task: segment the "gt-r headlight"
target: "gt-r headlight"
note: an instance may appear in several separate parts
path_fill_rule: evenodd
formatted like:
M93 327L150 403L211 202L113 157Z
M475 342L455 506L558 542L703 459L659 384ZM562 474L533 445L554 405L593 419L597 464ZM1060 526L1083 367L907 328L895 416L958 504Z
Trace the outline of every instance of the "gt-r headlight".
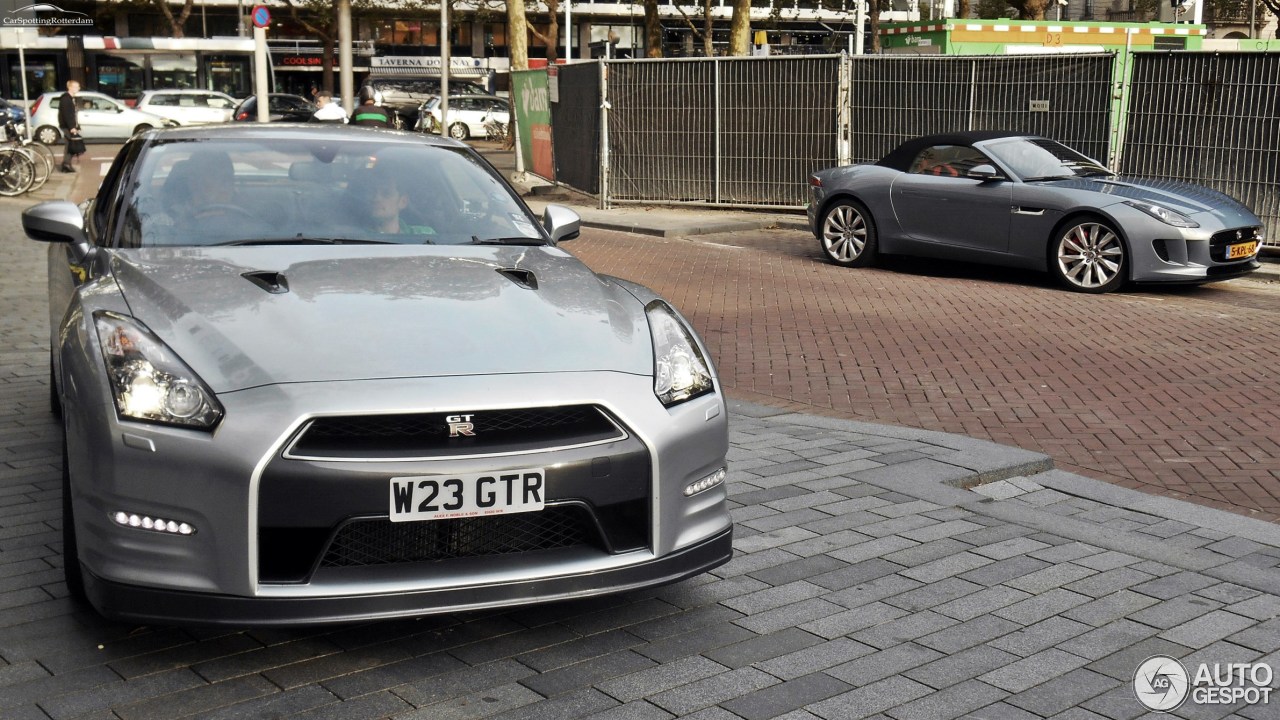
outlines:
M1169 225L1182 228L1198 228L1199 224L1183 214L1159 205L1142 201L1128 200L1124 204L1139 210Z
M109 312L97 312L94 317L101 349L118 415L122 418L202 429L212 429L222 417L223 410L213 394L199 377L184 362L144 325L135 319Z
M654 348L655 366L654 392L662 404L668 407L712 391L713 384L709 367L690 333L669 306L659 300L649 304L646 308Z

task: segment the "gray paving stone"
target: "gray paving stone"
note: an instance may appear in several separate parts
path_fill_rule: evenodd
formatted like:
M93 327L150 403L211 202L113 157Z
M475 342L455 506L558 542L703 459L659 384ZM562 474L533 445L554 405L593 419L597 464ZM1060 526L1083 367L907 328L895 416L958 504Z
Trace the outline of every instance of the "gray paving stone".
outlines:
M1131 682L1126 682L1122 685L1084 702L1080 707L1110 720L1133 720L1146 714L1145 708L1136 700ZM1133 667L1136 671L1137 664Z
M929 687L902 677L889 677L812 705L809 709L816 714L824 718L864 718L894 707L902 706L931 692Z
M643 700L638 700L613 707L613 708L588 716L592 720L666 720L675 716Z
M947 688L1019 661L1017 656L986 645L979 645L947 656L907 671L901 674L907 677L937 689Z
M768 568L776 567L797 560L799 556L779 547L772 547L752 552L738 551L729 562L713 570L713 574L722 578L729 578L749 574Z
M705 657L731 669L735 669L773 658L821 643L822 639L805 631L792 627L767 635L761 635L736 643L703 653Z
M123 720L157 720L198 714L254 698L277 693L280 689L262 677L254 675L237 678L214 684L203 684L181 691L167 694L112 708L115 714ZM408 710L410 706L401 702L401 708Z
M1265 548L1265 546L1247 539L1238 537L1230 537L1205 546L1205 549L1234 558L1238 558L1255 553Z
M1182 571L1134 586L1133 590L1164 600L1170 599L1180 595L1194 592L1216 584L1217 580L1200 574L1187 571Z
M1276 617L1280 617L1280 596L1264 594L1228 606L1226 609L1235 614L1241 615L1262 621L1269 620Z
M597 684L597 688L624 703L654 695L693 682L725 673L729 668L701 656L692 656L631 673Z
M961 574L959 578L989 586L1000 584L1050 566L1048 562L1034 558L1029 555L1020 555L1004 560L999 560L978 569Z
M768 610L822 595L825 589L808 581L797 581L780 586L763 589L737 597L724 600L723 604L733 609L748 615Z
M878 578L897 573L904 569L900 565L881 559L871 559L836 570L809 578L808 581L826 590L837 591L865 584Z
M1058 649L1092 660L1100 659L1154 635L1157 631L1150 627L1124 618L1120 618L1089 632L1059 644Z
M1010 633L991 642L992 646L1026 657L1056 646L1065 641L1093 630L1089 625L1054 616L1029 626L1018 632Z
M987 557L993 560L1004 560L1020 555L1045 549L1051 547L1044 543L1024 537L1017 537L973 548L974 553Z
M1098 554L1102 550L1094 546L1078 542L1067 542L1044 550L1033 552L1030 556L1052 563L1059 563L1068 562ZM1036 536L1037 538L1046 541L1043 536Z
M1005 584L1016 589L1035 594L1043 593L1094 575L1097 571L1067 562L1062 562L1008 581Z
M1253 621L1249 618L1221 610L1217 610L1210 613L1160 633L1160 637L1174 643L1195 649L1202 648L1253 625Z
M523 678L520 683L546 697L552 697L584 688L589 686L656 666L656 662L631 650L624 650L599 657L595 657Z
M1077 581L1063 585L1065 589L1098 598L1148 581L1155 578L1149 574L1137 571L1130 567L1122 567L1104 571Z
M872 653L877 651L873 647L842 637L837 637L829 641L756 663L756 667L785 681L826 670Z
M772 532L787 528L794 528L813 521L826 519L830 517L827 513L815 508L802 508L802 509L774 514L745 521L741 524L761 532Z
M886 599L885 603L910 611L916 611L930 608L972 595L983 589L982 586L953 577L949 577L939 581L930 583L919 588Z
M1249 627L1228 637L1227 640L1235 644L1244 646L1265 653L1270 653L1280 650L1280 619L1275 619ZM1280 701L1279 695L1276 701Z
M1008 620L989 615L981 615L965 622L916 639L916 643L946 654L956 653L967 648L982 644L1020 630L1022 626Z
M1080 668L1049 680L1041 685L1015 695L1007 699L1008 703L1046 717L1062 712L1111 690L1114 686L1114 679Z
M975 711L1007 696L1004 691L976 680L970 680L927 695L900 706L889 709L886 713L897 720L950 720Z
M593 688L585 688L576 692L532 703L504 712L486 716L495 720L542 720L546 718L579 718L619 706L618 701Z
M505 711L530 705L543 699L540 695L519 684L511 683L469 693L418 708L416 711L405 716L412 720L426 720L427 718L443 720L468 720L496 715Z
M744 537L738 537L736 533L733 543L734 550L745 553L753 553L781 546L816 537L818 533L798 527L783 527L778 529Z
M1189 649L1156 637L1152 637L1133 644L1099 660L1089 663L1086 668L1124 682L1131 682L1138 666L1147 658L1157 655L1164 655L1176 658L1185 657L1190 651Z
M857 632L852 635L854 640L883 649L927 635L958 623L958 621L931 611L922 611Z
M936 582L943 579L971 571L992 563L992 560L970 552L964 552L953 556L940 559L904 570L900 574L906 577L927 583Z
M780 683L728 701L721 707L747 720L767 720L851 690L852 686L824 673L817 672Z
M323 686L313 685L295 689L289 692L268 695L237 703L207 712L200 716L200 720L260 720L264 718L291 718L326 707L331 708L340 708L345 704Z
M1066 618L1098 627L1102 626L1158 603L1156 599L1146 595L1126 590L1122 590L1073 608L1062 615Z
M867 655L834 667L825 672L830 675L858 687L868 685L884 679L893 677L942 657L941 653L913 643L905 643Z
M1239 603L1262 594L1258 591L1231 583L1221 583L1216 585L1199 590L1194 594L1222 603L1227 604Z
M826 555L816 555L811 557L800 559L794 558L790 561L752 572L751 576L771 586L777 586L801 580L842 568L847 567L848 563Z
M883 602L876 601L866 605L800 624L801 629L824 638L836 638L903 617L909 613L905 610L891 606Z
M964 720L1044 720L1040 716L1028 712L1020 708L1010 705L1005 702L1001 702L987 706L964 716Z
M997 616L1027 625L1058 615L1070 609L1090 601L1090 597L1058 588L1046 592L998 610L994 611Z
M883 555L883 559L907 567L914 566L960 553L970 549L970 546L953 538L948 537L922 543L918 545Z
M959 519L939 523L904 532L902 536L921 542L929 542L958 535L976 530L982 529L983 526L964 519Z
M1166 600L1141 611L1131 614L1130 619L1164 630L1177 627L1197 618L1208 614L1220 608L1221 604L1215 601L1194 595L1186 594Z
M822 535L782 546L782 550L801 557L809 557L821 554L830 554L833 558L847 562L859 562L864 559L869 559L864 557L856 560L850 560L839 557L835 553L848 549L871 540L869 536L863 535L852 530L843 530L836 532Z
M1051 648L978 676L979 680L1011 693L1021 693L1043 683L1048 679L1063 675L1087 664L1087 659L1053 648ZM1014 703L1020 707L1026 707L1022 704Z
M813 598L800 602L738 619L735 623L756 633L765 634L773 633L811 621L847 612L846 608L819 598Z
M905 502L885 504L874 507L868 509L872 512L887 518L896 518L911 515L921 514L940 509L941 506L921 500L910 500Z
M634 650L658 662L667 662L728 645L754 637L755 633L728 622L719 622L689 632L671 636L638 647Z
M695 711L710 707L776 684L781 681L757 669L749 667L746 667L720 674L652 695L647 698L652 703L678 716L686 716Z
M877 538L830 553L832 557L854 564L873 559L880 558L895 552L918 545L920 543L898 536L891 536Z
M937 612L962 621L966 621L1029 598L1032 596L1025 592L1004 586L994 586L964 596L932 608ZM949 578L946 582L956 581L958 578Z

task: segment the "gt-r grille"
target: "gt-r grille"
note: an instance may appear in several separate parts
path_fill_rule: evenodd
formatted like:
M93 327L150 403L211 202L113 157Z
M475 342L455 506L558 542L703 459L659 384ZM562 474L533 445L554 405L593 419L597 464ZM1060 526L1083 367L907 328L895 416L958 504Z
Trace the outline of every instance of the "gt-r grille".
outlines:
M437 457L528 451L606 442L623 438L626 434L596 406L577 406L462 412L354 416L318 418L306 425L285 453L290 458L342 459Z
M600 535L588 511L578 506L551 506L542 511L498 516L419 522L393 523L385 519L364 519L351 521L340 528L326 550L320 567L359 567L403 563L414 563L491 556L587 545L597 547L601 545Z
M1210 239L1210 258L1217 262L1229 261L1226 255L1229 246L1244 243L1259 241L1262 231L1262 227L1249 227L1222 231L1215 234ZM1232 261L1245 260L1249 259L1253 256L1232 259Z

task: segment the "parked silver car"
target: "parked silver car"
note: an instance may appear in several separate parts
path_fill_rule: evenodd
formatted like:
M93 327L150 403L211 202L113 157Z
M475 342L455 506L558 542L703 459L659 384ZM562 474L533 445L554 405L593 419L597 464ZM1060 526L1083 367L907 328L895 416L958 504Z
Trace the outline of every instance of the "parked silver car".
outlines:
M130 108L121 101L97 92L82 91L75 96L79 106L78 117L83 139L88 140L124 140L139 132L155 128L173 127L177 124L157 115ZM58 110L63 92L48 92L39 96L32 105L30 124L35 128L33 139L47 145L55 144L63 140L58 121Z
M185 89L146 90L137 101L136 109L169 119L183 126L229 122L238 101L230 96L223 93L209 90Z
M592 596L679 581L731 558L732 526L726 503L726 406L706 349L679 311L642 286L595 273L556 245L579 234L578 215L558 205L536 218L492 167L461 142L419 134L326 125L234 124L143 133L126 143L84 216L69 202L45 203L23 213L26 234L48 243L53 402L64 420L63 539L66 586L109 617L151 622L292 625L418 615Z
M808 212L812 230L830 261L847 266L868 265L879 253L916 255L1046 270L1069 290L1096 293L1112 291L1126 282L1199 283L1238 277L1259 268L1256 257L1265 239L1262 221L1242 203L1209 188L1164 179L1117 177L1096 161L1050 139L1005 132L968 132L922 137L905 142L876 163L826 169L811 175Z

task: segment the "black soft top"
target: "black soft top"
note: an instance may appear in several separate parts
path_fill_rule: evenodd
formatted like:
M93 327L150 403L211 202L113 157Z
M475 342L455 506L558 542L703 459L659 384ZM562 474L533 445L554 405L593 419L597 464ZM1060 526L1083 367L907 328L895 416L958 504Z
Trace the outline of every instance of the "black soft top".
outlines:
M977 142L1008 137L1025 137L1027 133L1008 131L965 131L924 136L905 141L875 164L903 172L907 172L918 154L926 148L939 145L971 146Z

